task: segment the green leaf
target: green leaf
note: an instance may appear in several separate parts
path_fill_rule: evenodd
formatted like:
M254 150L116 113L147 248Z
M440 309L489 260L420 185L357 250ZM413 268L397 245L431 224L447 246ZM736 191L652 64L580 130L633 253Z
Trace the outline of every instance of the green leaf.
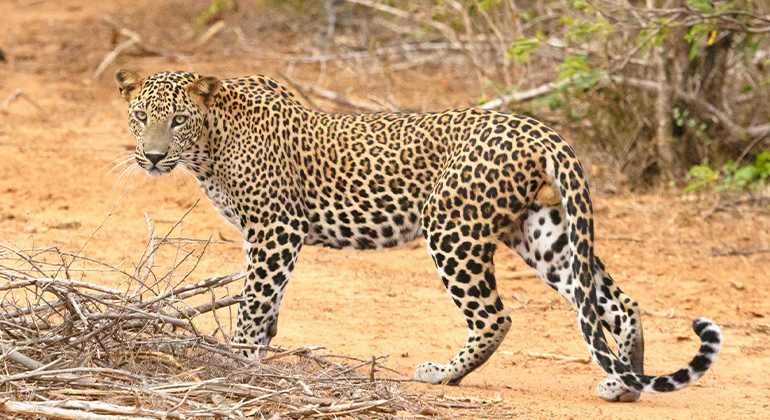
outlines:
M758 50L759 43L757 42L747 42L745 49L745 53L749 55L754 55Z
M700 12L706 14L714 14L715 10L713 4L708 0L687 0L687 6L693 7Z
M756 167L749 165L739 168L731 177L734 187L741 188L745 188L755 180L759 175Z
M221 10L229 6L227 1L221 0L214 0L208 7L200 11L196 19L196 23L200 26L208 24L213 17Z
M586 90L596 84L604 78L608 73L606 70L601 70L592 72L584 73L580 73L574 84L575 88L579 90Z
M595 22L586 21L569 17L560 19L564 21L568 25L569 29L565 37L575 39L590 40L594 35L598 35L601 38L605 38L612 31L612 25L605 19L601 17Z
M690 60L693 60L697 57L698 47L703 41L707 39L709 31L708 27L704 24L697 24L693 25L689 33L684 37L691 45L689 56Z
M530 54L535 50L541 46L541 41L538 39L534 39L521 37L511 44L511 49L507 52L508 56L512 57L516 63L520 65L526 62Z
M704 179L713 179L716 174L712 169L707 166L698 165L691 168L688 175L694 178L703 180Z
M757 166L760 166L765 165L770 163L770 151L765 151L767 152L760 153L756 158Z
M692 167L686 177L689 180L694 179L697 181L685 188L685 192L689 193L698 189L707 187L713 185L719 178L719 173L704 165L701 165Z
M490 10L491 8L500 4L501 0L481 0L478 5L479 8L483 10Z
M555 111L561 108L564 104L563 97L563 93L560 91L556 91L535 100L535 105L540 106L547 105L551 111Z
M560 72L559 76L556 81L560 81L573 76L574 75L582 73L588 73L590 69L585 61L585 57L581 56L568 56L557 68Z

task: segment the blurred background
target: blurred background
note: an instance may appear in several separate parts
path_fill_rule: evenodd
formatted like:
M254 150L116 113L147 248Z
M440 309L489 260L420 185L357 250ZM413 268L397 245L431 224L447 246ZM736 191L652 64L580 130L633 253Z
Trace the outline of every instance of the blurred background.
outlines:
M770 172L770 3L764 1L660 0L464 0L460 1L290 0L243 0L62 2L26 0L4 1L0 64L13 73L46 74L52 83L57 78L85 86L109 85L116 67L128 65L151 72L173 68L209 72L225 78L257 73L274 77L303 92L305 104L332 111L427 111L454 107L479 106L528 114L548 123L571 139L585 155L594 176L605 176L611 189L674 186L688 191L761 189ZM13 105L7 100L1 106L5 113Z

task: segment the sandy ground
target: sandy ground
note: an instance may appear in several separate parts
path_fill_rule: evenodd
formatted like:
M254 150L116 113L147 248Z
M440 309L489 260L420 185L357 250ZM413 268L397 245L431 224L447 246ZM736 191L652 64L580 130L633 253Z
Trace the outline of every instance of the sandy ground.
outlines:
M608 404L594 396L594 388L604 377L598 366L542 359L529 352L586 357L571 307L536 278L523 275L527 267L511 250L498 254L498 284L505 303L512 311L514 325L505 342L489 362L456 387L405 384L408 390L430 396L444 395L467 400L461 404L482 405L486 408L442 410L443 417L538 418L707 419L767 418L770 408L770 301L767 297L770 254L714 257L713 252L770 248L770 213L758 211L718 212L705 221L702 216L709 203L686 202L673 193L645 195L595 195L597 250L615 279L645 309L646 373L669 373L688 362L700 345L690 329L691 319L705 315L722 326L726 343L717 365L694 387L676 393L648 396L633 404ZM287 63L247 49L226 47L238 31L228 32L198 53L173 54L186 38L178 35L159 57L122 56L98 79L92 73L111 48L109 26L103 23L104 16L118 17L144 35L150 45L161 45L171 26L163 26L162 14L174 12L176 21L193 21L196 14L176 5L121 1L114 2L0 1L0 46L10 61L0 63L0 102L20 87L42 110L19 98L0 114L0 242L22 248L52 246L75 252L93 235L83 253L89 257L130 268L144 248L148 237L145 213L154 221L157 232L164 233L198 200L202 199L186 218L181 236L222 241L209 246L189 279L198 280L244 268L238 232L226 224L189 179L173 176L153 180L141 173L118 181L119 170L109 173L110 163L131 151L134 145L125 120L126 104L119 96L110 75L121 65L148 72L180 68L227 77L255 73L273 76L287 71ZM466 340L465 323L444 290L423 244L419 241L396 250L378 253L338 251L305 247L284 299L276 344L293 347L323 345L331 352L366 358L389 353L387 366L409 376L416 365L427 360L445 363ZM435 109L472 104L475 98L463 92L462 79L445 69L417 69L393 87L399 101L413 109ZM364 81L340 73L325 85L342 91L349 87L360 98L383 93L376 76ZM313 81L321 70L310 65L292 70ZM248 41L261 33L257 23L243 30ZM89 273L84 280L110 283L109 278ZM123 195L104 227L93 233ZM250 44L269 50L264 41Z

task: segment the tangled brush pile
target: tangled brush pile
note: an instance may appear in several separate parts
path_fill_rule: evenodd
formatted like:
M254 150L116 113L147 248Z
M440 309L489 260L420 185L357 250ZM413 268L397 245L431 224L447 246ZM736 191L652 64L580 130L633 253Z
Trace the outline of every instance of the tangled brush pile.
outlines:
M214 312L238 303L240 297L229 295L223 287L244 278L242 272L191 283L188 278L193 269L183 274L177 273L184 260L194 268L209 243L191 239L153 236L153 226L148 218L151 238L138 264L130 271L82 255L54 248L25 250L0 244L0 369L0 417L114 420L121 419L249 418L388 418L401 414L412 415L426 411L426 404L399 392L396 384L400 379L378 377L374 374L386 368L377 363L383 356L362 361L348 356L318 354L319 348L284 349L268 346L260 348L265 355L257 362L241 357ZM158 249L171 245L174 260L169 271L163 276L152 274ZM89 279L115 275L125 278L118 289L72 279L87 272ZM213 317L218 327L209 335L198 330L196 317ZM193 243L198 251L188 250Z

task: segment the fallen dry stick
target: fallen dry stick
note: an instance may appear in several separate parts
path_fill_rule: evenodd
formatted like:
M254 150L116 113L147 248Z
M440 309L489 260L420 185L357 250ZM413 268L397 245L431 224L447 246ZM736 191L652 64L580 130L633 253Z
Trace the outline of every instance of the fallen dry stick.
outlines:
M349 403L336 405L332 405L327 407L320 407L308 408L292 412L286 413L286 417L297 418L307 417L311 418L316 417L326 417L331 414L339 416L372 409L376 408L380 411L388 413L394 412L383 407L378 407L389 402L388 400L379 400L375 401L358 403Z
M113 28L113 41L119 34L129 39L119 44L111 51L106 55L94 72L93 77L95 79L99 78L108 66L121 54L133 46L137 46L143 53L151 55L159 55L157 52L148 50L148 49L142 46L142 39L138 33L127 28L121 27L117 21L110 17L106 17L105 22Z
M239 417L241 408L263 413L270 412L282 413L281 418L292 417L299 410L314 418L320 414L343 415L364 411L393 412L404 409L403 405L381 396L390 396L386 383L377 378L365 385L354 368L336 363L312 352L320 347L285 350L267 345L262 349L280 352L257 363L231 352L230 346L210 336L200 335L190 321L201 313L239 302L239 296L226 296L195 307L182 303L179 295L194 295L238 278L240 274L215 278L173 289L156 295L149 306L139 298L129 298L116 291L69 279L33 278L0 267L0 277L6 274L7 283L0 283L0 288L15 294L30 293L37 300L27 300L30 310L24 311L12 300L5 300L2 307L6 314L13 313L15 317L0 316L6 320L0 329L16 337L30 337L19 349L42 360L50 361L50 349L72 349L61 354L47 365L24 355L9 342L1 342L3 354L0 363L5 363L10 375L0 375L0 384L13 383L0 409L12 416L104 420L148 418L182 418L186 416L208 416ZM201 382L156 384L164 380L164 370L198 379L220 374L232 378ZM89 395L136 404L136 407L77 401L67 402L67 395ZM84 352L102 365L121 360L119 369L78 365ZM346 405L307 408L319 402L329 404L341 398L354 400ZM263 364L279 359L283 365L296 366L302 370L288 370ZM31 401L25 390L34 390L35 395L45 395L44 401ZM278 383L283 378L302 386L285 387ZM304 360L304 365L282 361L290 357ZM34 329L35 321L46 322L47 329ZM211 398L212 393L220 396L217 401L229 400L225 407ZM216 363L206 362L216 355L224 355ZM288 398L301 404L283 405ZM51 296L40 290L56 291ZM254 381L265 386L247 385ZM347 396L333 399L331 395ZM68 304L58 304L63 298Z
M403 394L394 382L411 379L371 377L381 366L381 357L355 365L341 364L313 352L321 347L287 349L274 346L257 346L229 343L224 338L232 335L232 326L217 320L217 329L207 334L201 332L201 315L242 302L241 296L228 294L227 285L243 279L243 271L190 283L191 275L210 241L181 238L173 241L155 240L154 229L149 227L151 237L132 274L112 265L88 258L78 259L78 273L86 273L102 284L114 284L109 275L119 278L122 284L115 290L69 277L76 272L67 269L77 258L55 246L43 249L15 249L0 243L0 414L2 418L40 418L86 420L217 418L241 418L245 416L284 418L346 417L358 413L363 417L380 417L384 413L420 413L419 396ZM238 350L247 349L269 353L261 360L249 360ZM180 260L162 261L161 255L183 258L194 255L180 274ZM177 248L154 256L157 248ZM203 251L192 255L193 247ZM177 223L169 232L182 227ZM165 275L159 270L170 267Z
M46 113L28 94L24 93L22 89L17 89L4 101L2 106L0 106L0 111L3 112L7 111L11 103L15 101L18 98L22 98L35 107L39 111L44 114Z
M575 362L587 364L591 362L591 357L576 357L554 354L548 353L528 352L527 355L531 357L542 359L555 360L562 362Z
M537 275L534 271L530 270L524 270L506 274L502 274L505 278L510 279L519 279L537 277Z
M4 354L8 352L8 358L22 365L28 369L32 370L40 368L42 365L41 363L30 358L9 347L2 343L0 343L0 349Z
M7 398L3 398L0 402L0 411L14 415L31 416L37 416L56 419L69 420L155 420L159 417L146 417L135 415L128 417L125 415L110 415L98 414L80 410L59 408L46 406L39 404L11 401Z

